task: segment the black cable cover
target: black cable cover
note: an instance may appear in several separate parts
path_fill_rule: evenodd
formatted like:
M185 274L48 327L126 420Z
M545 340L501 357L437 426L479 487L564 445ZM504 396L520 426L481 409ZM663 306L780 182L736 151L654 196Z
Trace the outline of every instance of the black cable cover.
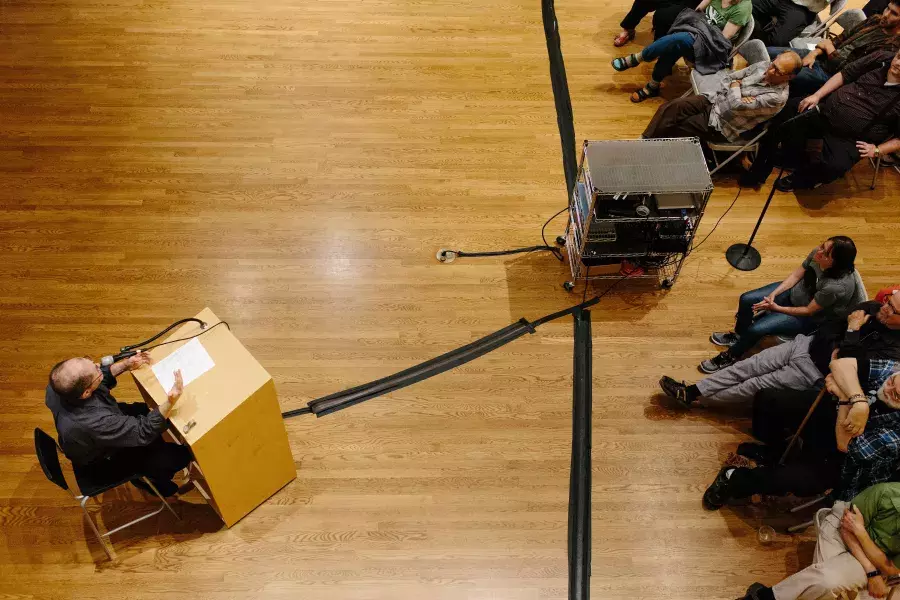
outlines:
M573 418L568 521L569 600L588 600L590 595L591 511L591 465L592 359L591 316L589 310L580 310L574 313Z
M567 188L567 202L572 196L577 176L577 167L576 144L572 108L567 79L561 48L558 25L553 0L542 0L542 16L550 66L550 74L562 150L563 165Z

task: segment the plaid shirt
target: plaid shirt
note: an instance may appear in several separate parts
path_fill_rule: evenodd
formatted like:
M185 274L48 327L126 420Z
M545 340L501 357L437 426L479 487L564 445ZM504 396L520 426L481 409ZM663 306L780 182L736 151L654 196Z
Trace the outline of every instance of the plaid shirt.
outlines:
M751 65L744 69L723 74L718 86L708 91L701 90L703 94L713 105L708 124L723 134L730 141L739 142L741 134L774 117L785 105L788 99L789 91L788 81L777 85L767 84L763 79L770 62L762 61ZM729 87L733 81L741 81L740 87ZM708 77L720 77L718 73ZM743 102L744 97L750 102Z
M862 491L872 485L890 480L894 474L900 455L900 410L870 417L862 434L850 441L842 470L840 488L835 497L839 500L849 501ZM874 359L870 361L870 371L865 391L872 403L876 397L877 391L890 375L896 371L900 363L888 360Z

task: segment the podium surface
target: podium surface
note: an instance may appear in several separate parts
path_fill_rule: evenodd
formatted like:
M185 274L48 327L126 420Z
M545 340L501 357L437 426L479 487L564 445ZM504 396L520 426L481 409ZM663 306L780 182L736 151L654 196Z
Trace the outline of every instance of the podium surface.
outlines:
M229 528L297 476L272 378L223 323L196 338L215 365L192 381L185 383L183 394L170 413L170 433L180 442L190 447L200 473L192 472L192 479L210 504ZM136 385L147 403L155 407L166 398L166 393L150 366L132 372ZM189 322L177 328L164 341L190 337L204 331L197 322ZM149 352L155 365L186 344L187 340L158 347ZM207 307L196 316L211 328L221 320Z

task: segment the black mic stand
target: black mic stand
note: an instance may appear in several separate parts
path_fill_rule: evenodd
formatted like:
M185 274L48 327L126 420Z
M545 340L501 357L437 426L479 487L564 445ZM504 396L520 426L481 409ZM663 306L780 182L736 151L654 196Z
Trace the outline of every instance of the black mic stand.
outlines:
M761 256L758 250L752 246L754 240L771 202L778 184L785 170L782 159L782 165L771 189L758 220L750 237L746 244L740 243L731 245L725 252L726 259L731 266L742 271L753 271L761 265ZM812 113L810 109L791 118L778 125L778 129L802 117ZM816 112L819 106L815 106Z

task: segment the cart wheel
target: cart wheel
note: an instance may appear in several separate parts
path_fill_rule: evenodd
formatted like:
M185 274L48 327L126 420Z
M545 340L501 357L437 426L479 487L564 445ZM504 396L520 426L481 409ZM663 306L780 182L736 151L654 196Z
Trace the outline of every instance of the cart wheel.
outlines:
M674 283L670 278L665 278L661 283L661 288L664 289L669 289L673 287Z
M575 287L575 283L571 281L567 281L562 284L562 287L567 291L572 291Z
M556 244L560 246L565 246L566 244L566 238L561 235L556 237Z

